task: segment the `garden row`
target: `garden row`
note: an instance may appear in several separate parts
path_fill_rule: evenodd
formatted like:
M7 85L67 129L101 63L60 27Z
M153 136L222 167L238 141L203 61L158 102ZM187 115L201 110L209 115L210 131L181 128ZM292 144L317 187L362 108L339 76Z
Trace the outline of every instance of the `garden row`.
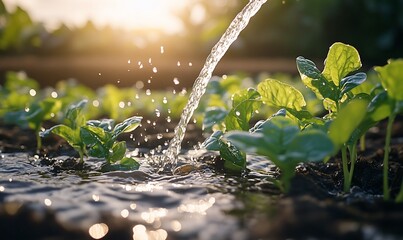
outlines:
M391 128L396 116L403 112L403 85L398 82L403 76L403 60L391 60L386 66L374 68L378 75L357 72L361 66L360 55L354 47L341 43L335 43L330 47L322 73L311 60L299 56L296 61L302 81L296 82L289 78L279 75L275 78L287 81L281 81L271 78L260 81L256 88L254 82L242 76L225 76L211 79L207 91L208 95L204 97L195 116L205 132L214 132L203 144L207 150L219 151L226 171L240 173L246 169L246 154L255 154L265 156L281 170L280 180L276 180L280 189L286 192L295 173L295 169L300 163L326 161L341 152L345 193L350 190L358 154L357 147L365 148L365 133L384 119L388 119L383 166L383 190L385 201L393 198L399 202L403 202L403 182L399 192L391 197L388 177ZM126 156L126 143L117 139L121 133L132 131L141 124L142 117L132 116L152 113L156 117L178 117L187 96L184 90L179 94L172 92L157 93L150 90L142 91L136 88L122 89L109 85L94 91L83 86L64 82L59 83L55 89L40 89L36 82L18 73L9 73L4 86L0 89L1 107L0 116L4 122L16 123L34 130L37 135L38 150L41 148L41 138L51 133L61 136L79 153L81 165L85 155L106 159L103 170L108 171L118 169L129 170L139 168L136 160ZM57 124L46 130L42 128L44 120L50 120ZM258 121L251 129L250 125ZM121 122L115 125L115 120ZM262 118L266 120L256 121Z

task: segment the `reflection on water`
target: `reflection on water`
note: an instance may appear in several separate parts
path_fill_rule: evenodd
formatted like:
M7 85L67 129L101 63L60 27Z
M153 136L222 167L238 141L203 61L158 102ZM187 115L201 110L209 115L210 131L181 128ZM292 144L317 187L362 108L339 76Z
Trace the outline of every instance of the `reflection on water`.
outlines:
M163 175L157 174L146 164L142 164L140 171L101 173L90 170L79 172L75 171L53 172L52 167L44 166L24 154L10 155L0 160L0 199L4 206L7 215L12 216L20 213L22 206L31 206L36 211L45 212L49 211L54 212L57 223L66 229L74 229L89 234L91 238L96 239L107 237L117 231L121 232L130 231L133 239L236 239L236 235L244 236L248 230L242 226L242 218L227 213L248 204L239 201L234 193L260 190L255 181L270 183L265 180L267 175L261 173L270 168L265 164L255 164L259 169L252 174L250 180L238 177L225 177L222 173L216 174L213 169L208 167L198 168L186 175ZM97 160L90 159L86 162L90 168L95 169L102 163ZM249 166L253 169L253 164Z

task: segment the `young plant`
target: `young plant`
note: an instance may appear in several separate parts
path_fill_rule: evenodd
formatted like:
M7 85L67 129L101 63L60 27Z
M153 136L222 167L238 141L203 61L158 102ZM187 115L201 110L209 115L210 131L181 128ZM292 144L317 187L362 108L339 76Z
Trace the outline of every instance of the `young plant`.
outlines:
M333 143L325 133L316 129L308 129L301 131L298 125L292 120L283 116L276 116L263 122L259 122L250 132L240 131L232 131L224 135L224 139L228 141L241 150L251 154L257 154L265 156L277 166L281 172L281 176L278 185L283 192L287 192L290 188L291 180L295 174L295 169L298 164L304 162L312 162L321 161L326 157L333 153L334 149Z
M60 100L52 99L46 99L38 103L34 103L30 105L27 109L14 112L7 112L4 116L5 122L16 123L21 126L28 126L29 128L34 130L36 136L37 148L37 152L42 148L42 143L40 135L41 128L44 121L53 118L59 110L61 106Z
M366 116L368 103L367 99L355 99L352 100L342 108L339 111L335 119L331 123L329 129L329 136L337 148L337 149L341 149L342 159L342 165L344 180L343 189L345 193L350 191L355 165L357 158L357 142L363 132L357 133L356 130L358 129L362 129L364 125L361 124ZM348 159L347 150L349 151L350 161L350 169L348 166Z
M132 158L125 157L126 151L126 142L122 141L116 141L118 136L123 133L130 132L139 126L142 119L142 117L135 116L127 119L120 123L114 126L114 121L110 119L105 119L101 121L96 120L87 122L87 125L81 127L80 135L82 140L89 148L88 153L91 156L99 158L103 158L107 161L102 167L102 171L121 170L131 170L138 169L139 165L137 161Z
M222 110L218 110L219 114L219 118L215 115L210 113L215 112L215 109L210 109L206 114L204 122L209 127L222 122L225 127L225 131L238 130L248 131L249 127L249 122L255 112L261 106L260 96L258 92L252 88L239 91L232 96L232 109L228 111ZM228 141L222 139L223 131L217 130L210 137L206 139L203 145L207 150L219 151L221 156L224 160L224 168L232 172L240 172L244 170L246 166L246 154L240 151Z
M387 106L386 111L390 113L388 119L384 151L383 166L383 186L384 200L390 200L390 192L388 180L389 163L390 143L393 123L397 115L403 113L403 83L402 85L403 77L403 59L398 60L390 60L386 66L380 67L376 67L375 69L378 73L381 79L381 83L387 94L387 98L383 98L385 103L384 106ZM395 201L403 202L403 182L399 193Z
M366 74L361 72L350 75L348 75L360 68L362 64L361 63L358 51L352 46L341 43L334 43L330 48L325 63L324 69L321 73L313 62L301 56L296 59L297 67L300 74L301 78L305 85L313 91L319 99L322 99L324 107L330 113L337 113L340 108L342 103L354 97L354 95L351 90L363 83L366 79Z
M86 120L83 112L82 112L87 103L87 100L83 100L78 103L71 105L68 109L65 115L65 124L60 124L52 127L41 133L42 138L43 137L51 133L58 135L67 141L69 145L70 145L79 153L80 159L80 164L83 164L83 158L86 153L86 146L84 142L81 138L80 133L81 127L86 126Z

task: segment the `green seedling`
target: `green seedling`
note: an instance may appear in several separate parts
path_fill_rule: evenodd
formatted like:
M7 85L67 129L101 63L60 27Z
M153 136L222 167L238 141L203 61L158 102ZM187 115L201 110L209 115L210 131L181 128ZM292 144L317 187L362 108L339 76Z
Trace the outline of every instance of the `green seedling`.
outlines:
M89 121L86 126L81 127L80 135L83 143L89 147L88 154L91 156L99 158L104 158L106 161L102 168L103 171L120 170L131 170L138 169L139 165L137 161L132 158L125 157L126 151L126 142L122 141L117 141L117 138L120 134L130 132L137 128L141 122L142 118L136 116L127 119L120 123L114 126L114 121L110 119L99 121Z
M342 108L339 111L336 118L331 122L329 129L329 136L337 148L337 149L341 149L342 157L342 165L344 181L343 188L344 192L349 192L351 186L355 165L357 158L357 142L362 132L356 134L356 130L360 128L361 129L363 125L361 124L366 116L367 112L368 101L365 99L355 99L352 100ZM350 167L347 166L350 161ZM349 150L349 155L346 154ZM348 156L349 156L350 160L349 162Z
M59 110L61 106L60 100L52 99L46 99L38 103L34 103L24 110L22 110L15 112L7 112L4 117L5 122L16 123L21 126L26 126L33 130L34 130L36 136L37 146L37 152L42 148L42 141L40 136L40 132L42 127L43 122L46 120L52 119Z
M241 150L251 154L257 154L265 156L275 164L281 170L281 176L278 185L283 192L287 192L290 188L291 180L295 174L295 169L298 164L304 162L314 162L321 161L326 157L333 153L334 149L333 143L325 133L316 129L307 129L301 132L298 125L292 120L283 116L276 116L263 122L259 122L250 132L240 131L233 131L229 132L224 135L224 140L229 142Z
M87 100L83 100L78 103L71 105L67 110L65 117L65 124L56 125L49 129L41 133L42 138L43 137L51 133L58 135L67 141L67 143L73 147L79 154L80 158L80 164L83 164L83 158L86 153L86 146L84 142L81 138L80 133L81 127L86 126L86 120L84 115L83 110L87 103Z
M341 43L334 43L330 48L325 62L325 66L322 72L319 71L314 62L301 56L296 59L297 67L300 74L301 78L305 85L313 91L319 99L322 99L325 110L326 108L331 113L337 112L341 107L341 104L347 100L353 98L354 94L351 90L363 83L366 79L366 74L361 72L350 75L361 67L360 57L357 50L352 46Z
M378 73L381 80L382 85L386 92L387 98L383 97L383 109L384 117L389 112L384 151L383 166L383 186L384 200L390 200L390 192L388 180L389 163L390 143L392 131L392 126L395 119L397 115L403 113L403 58L398 60L390 60L386 66L380 67L375 67L375 69ZM399 193L396 199L399 202L403 202L403 182Z
M23 110L33 104L37 98L39 86L39 84L33 79L28 78L24 72L7 72L5 81L4 86L0 86L0 116L2 116L6 113L11 111L14 112L18 111Z
M255 112L261 105L260 95L254 88L250 88L248 89L242 90L236 93L232 97L232 109L228 111L220 108L210 109L206 114L204 124L210 127L221 122L225 128L225 131L238 130L248 131L249 127L249 122ZM232 172L242 172L246 166L246 155L240 151L228 141L222 139L223 131L220 130L213 133L202 145L208 150L219 151L221 156L224 160L224 168Z

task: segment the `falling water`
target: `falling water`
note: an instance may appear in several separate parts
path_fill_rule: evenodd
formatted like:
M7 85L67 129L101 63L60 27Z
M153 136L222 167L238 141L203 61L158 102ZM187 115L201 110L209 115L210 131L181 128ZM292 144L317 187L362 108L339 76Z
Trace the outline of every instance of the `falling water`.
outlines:
M212 48L211 52L207 58L203 67L193 86L193 88L190 94L189 99L182 113L180 121L176 127L174 133L174 137L171 141L167 149L164 153L164 155L158 156L154 156L154 158L158 158L157 162L163 164L163 168L171 170L177 165L177 157L181 148L181 143L184 137L187 126L192 116L194 111L198 106L200 100L206 90L207 85L217 64L231 45L237 38L240 33L247 25L251 17L254 16L261 7L267 0L250 0L249 2L235 18L231 23L217 44Z

